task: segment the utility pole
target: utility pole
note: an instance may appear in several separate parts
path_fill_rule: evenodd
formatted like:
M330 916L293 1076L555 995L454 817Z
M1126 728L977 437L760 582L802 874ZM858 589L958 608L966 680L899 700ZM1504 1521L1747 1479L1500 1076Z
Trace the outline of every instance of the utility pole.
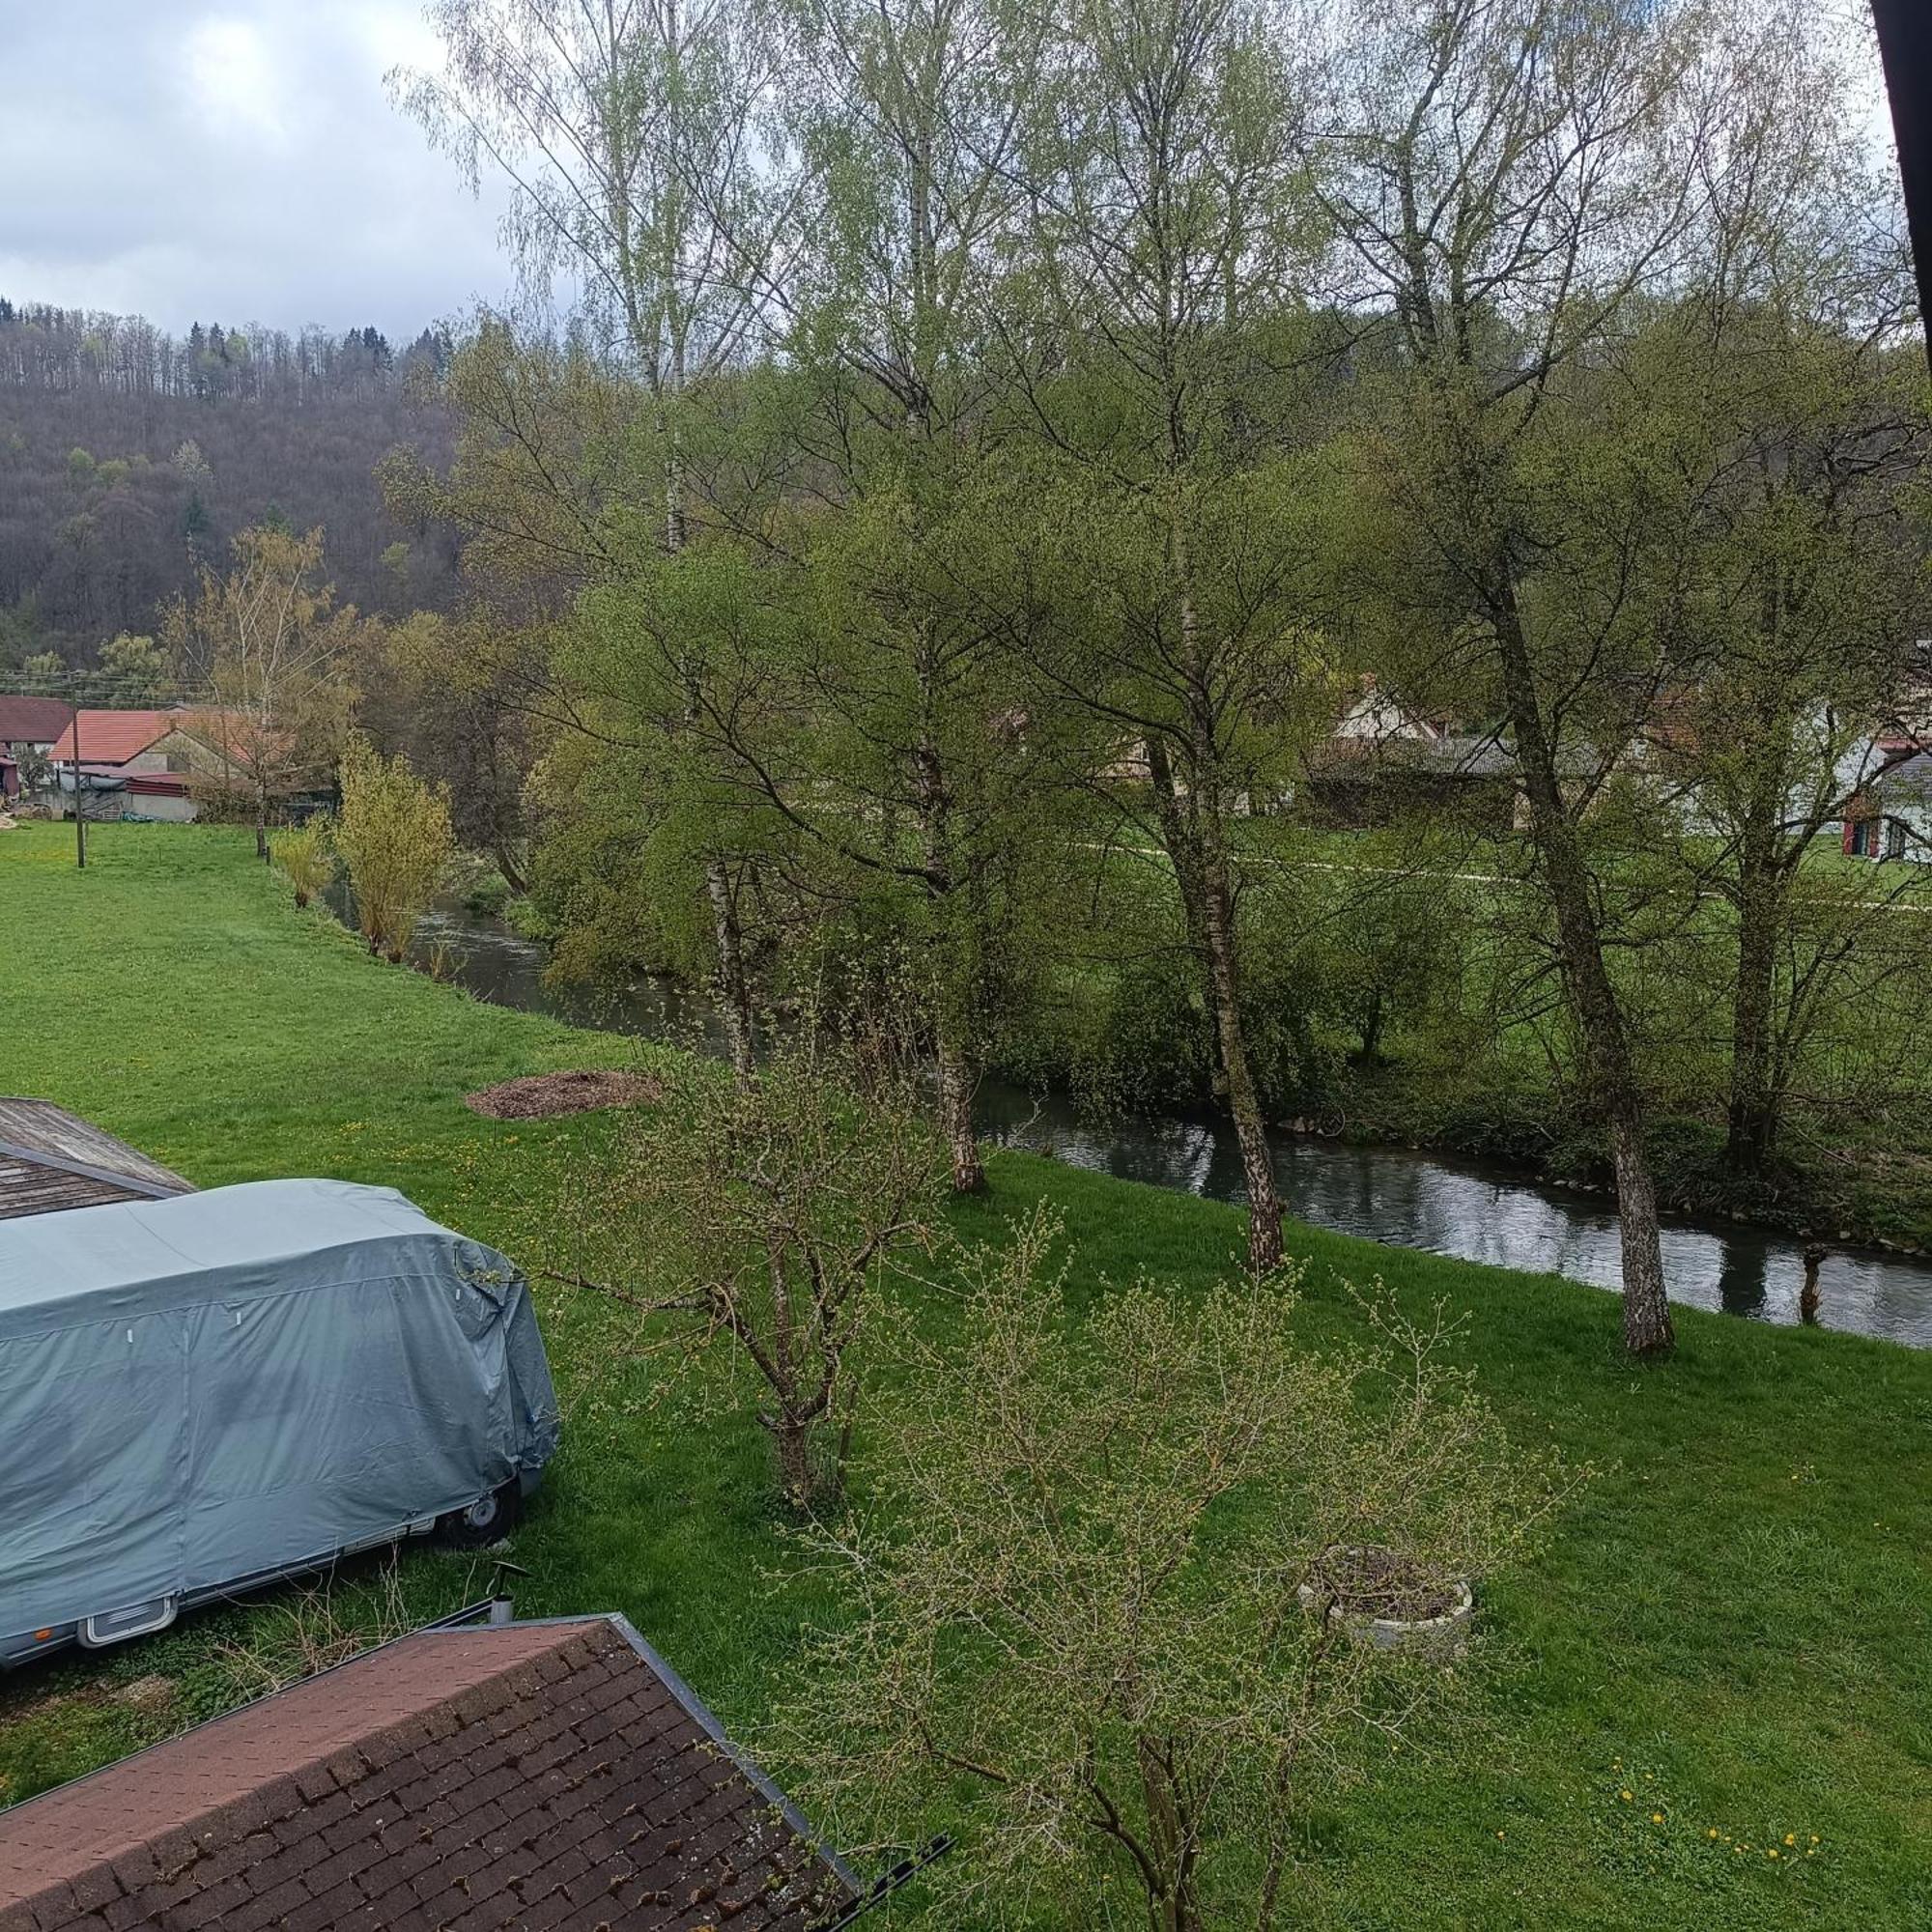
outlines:
M1918 286L1921 327L1932 328L1932 13L1922 0L1873 0L1873 10L1899 160L1910 237ZM1927 355L1932 359L1932 332L1927 335Z
M76 869L84 869L87 862L83 782L81 767L80 716L78 673L70 676L70 693L72 738L72 768L76 836Z

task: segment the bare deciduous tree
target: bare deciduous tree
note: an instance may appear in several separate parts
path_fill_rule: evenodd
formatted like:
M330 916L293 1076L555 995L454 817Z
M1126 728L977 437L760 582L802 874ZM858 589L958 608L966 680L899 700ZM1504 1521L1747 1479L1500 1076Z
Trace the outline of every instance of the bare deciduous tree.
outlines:
M1040 1210L1004 1246L966 1258L956 1340L906 1339L900 1391L875 1422L880 1454L865 1518L810 1533L810 1544L859 1593L855 1620L817 1642L810 1690L781 1731L855 1833L894 1833L947 1787L977 1785L983 1801L970 1856L954 1861L966 1889L1044 1907L1053 1923L1087 1922L1111 1884L1126 1890L1126 1917L1159 1932L1281 1925L1290 1915L1294 1825L1305 1802L1356 1768L1363 1745L1398 1739L1454 1688L1437 1656L1374 1644L1334 1608L1342 1551L1378 1550L1408 1579L1393 1614L1422 1615L1462 1578L1483 1577L1520 1553L1571 1483L1552 1462L1513 1448L1463 1375L1447 1366L1441 1313L1411 1326L1385 1298L1371 1303L1381 1344L1372 1351L1315 1354L1296 1330L1295 1268L1193 1298L1164 1282L1112 1292L1084 1321L1071 1319L1052 1254L1057 1228Z
M234 542L234 568L224 577L204 566L197 595L178 600L167 611L164 632L184 683L212 696L213 704L188 720L189 729L221 758L223 787L246 802L255 830L257 857L269 860L269 823L277 800L320 779L333 763L347 733L351 693L346 674L358 619L353 609L335 609L332 589L317 584L324 553L320 528L300 537L264 526L245 529Z
M917 1064L906 1052L897 1016L867 1017L829 1032L813 1011L777 1043L753 1078L725 1083L704 1063L685 1058L672 1066L663 1101L636 1121L573 1214L580 1253L568 1280L634 1307L646 1323L640 1345L700 1374L715 1373L714 1349L750 1366L763 1389L758 1418L775 1445L781 1490L790 1506L803 1512L838 1498L859 1390L857 1352L886 1282L930 1243L947 1170L945 1149L926 1124Z

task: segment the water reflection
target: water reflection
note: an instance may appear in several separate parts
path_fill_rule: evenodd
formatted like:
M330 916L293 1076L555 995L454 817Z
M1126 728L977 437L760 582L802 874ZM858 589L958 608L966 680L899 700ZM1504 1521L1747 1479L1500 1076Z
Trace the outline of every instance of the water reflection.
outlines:
M1614 1290L1621 1281L1616 1215L1597 1198L1536 1185L1510 1175L1396 1148L1355 1147L1283 1132L1273 1141L1284 1201L1293 1215L1314 1226L1504 1267L1551 1273ZM1035 1096L989 1081L980 1092L980 1114L987 1138L1120 1178L1228 1200L1242 1198L1238 1151L1225 1122L1171 1118L1122 1120L1096 1129L1057 1096ZM723 1030L707 999L646 978L613 995L554 988L543 982L543 952L503 925L451 904L424 919L412 952L421 960L440 945L458 962L460 981L480 998L600 1029L724 1049ZM1797 1241L1744 1227L1671 1219L1662 1231L1662 1259L1672 1300L1765 1321L1797 1322L1804 1281L1803 1248ZM1833 1250L1820 1269L1821 1325L1932 1348L1932 1264L1873 1252Z

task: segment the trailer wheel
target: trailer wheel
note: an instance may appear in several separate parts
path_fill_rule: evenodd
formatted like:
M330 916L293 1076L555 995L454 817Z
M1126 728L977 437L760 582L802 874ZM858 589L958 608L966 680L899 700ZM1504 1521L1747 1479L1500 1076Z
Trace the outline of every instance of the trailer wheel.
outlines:
M438 1520L437 1533L440 1540L453 1547L464 1548L483 1548L500 1541L514 1529L521 1514L522 1495L520 1484L514 1480L477 1498L465 1509L446 1514Z

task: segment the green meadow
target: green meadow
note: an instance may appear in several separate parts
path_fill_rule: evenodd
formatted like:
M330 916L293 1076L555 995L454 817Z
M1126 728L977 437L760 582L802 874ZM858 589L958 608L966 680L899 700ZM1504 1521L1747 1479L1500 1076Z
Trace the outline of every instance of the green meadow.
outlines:
M1444 1300L1466 1318L1456 1345L1516 1434L1598 1471L1531 1562L1482 1584L1478 1681L1467 1719L1309 1811L1301 1908L1310 1925L1412 1932L1433 1928L1899 1928L1932 1922L1932 1356L1826 1331L1777 1329L1681 1309L1676 1359L1639 1371L1622 1358L1613 1298L1553 1278L1508 1273L1290 1226L1290 1250L1307 1261L1304 1334L1311 1349L1361 1335L1344 1282L1380 1278L1406 1300ZM208 1186L298 1173L387 1184L533 1268L560 1256L559 1184L596 1158L611 1117L496 1123L464 1108L466 1092L523 1072L639 1062L666 1051L479 1004L451 987L372 960L322 912L298 913L241 833L131 825L98 828L87 871L72 868L71 833L34 824L0 836L0 1092L46 1096L88 1116ZM800 1570L774 1505L763 1441L729 1387L702 1408L655 1406L624 1309L540 1288L541 1316L567 1419L564 1445L514 1543L520 1612L624 1611L730 1725L755 1739L761 1716L795 1689L802 1634L841 1611L834 1586ZM436 1615L482 1594L491 1559L427 1550L344 1577L327 1601L290 1587L118 1652L29 1668L0 1683L0 1802L15 1801L258 1692L341 1634ZM992 1159L990 1195L954 1210L961 1234L992 1239L1043 1196L1065 1220L1083 1300L1146 1271L1195 1293L1230 1266L1240 1234L1234 1209L1009 1153Z

